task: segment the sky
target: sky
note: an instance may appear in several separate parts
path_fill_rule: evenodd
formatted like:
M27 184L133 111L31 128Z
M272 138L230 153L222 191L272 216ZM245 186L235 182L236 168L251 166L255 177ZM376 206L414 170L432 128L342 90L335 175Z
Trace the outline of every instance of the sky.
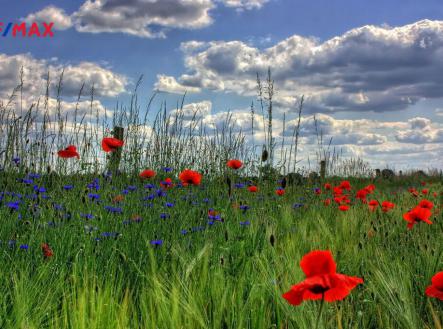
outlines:
M375 168L392 168L397 170L443 168L443 7L440 0L309 0L124 0L32 1L19 0L2 3L2 34L7 24L25 21L28 27L34 22L54 22L52 38L0 36L0 100L5 101L19 81L20 67L24 70L26 105L30 105L44 95L48 70L54 81L63 69L63 106L65 111L73 111L78 92L84 82L87 91L94 85L95 105L100 111L115 108L117 102L126 104L138 78L143 74L143 82L139 89L140 102L144 105L154 91L158 91L153 107L158 109L163 101L172 112L186 91L185 108L191 118L195 111L209 131L224 121L229 111L233 116L234 128L247 136L248 142L252 142L250 115L251 102L257 105L256 74L265 79L267 69L271 68L275 91L273 132L278 146L286 136L284 148L288 147L297 119L297 104L304 95L303 117L301 122L300 159L314 158L317 144L314 117L326 140L331 142L347 158L362 158ZM253 142L257 144L264 143L263 120L257 119ZM83 100L85 108L89 97L86 91ZM55 107L55 92L52 88L52 103Z

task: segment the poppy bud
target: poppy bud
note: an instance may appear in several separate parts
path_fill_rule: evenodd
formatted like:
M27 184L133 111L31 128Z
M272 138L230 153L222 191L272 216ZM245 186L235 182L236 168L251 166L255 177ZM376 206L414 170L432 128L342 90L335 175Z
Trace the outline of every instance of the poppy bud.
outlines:
M263 162L267 161L268 157L268 150L267 152L266 148L264 148L262 153L261 160Z

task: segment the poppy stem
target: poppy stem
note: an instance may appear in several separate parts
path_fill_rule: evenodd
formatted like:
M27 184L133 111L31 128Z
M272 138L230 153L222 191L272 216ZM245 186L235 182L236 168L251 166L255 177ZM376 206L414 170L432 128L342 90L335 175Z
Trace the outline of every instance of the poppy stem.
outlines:
M321 317L323 309L324 303L324 293L322 293L321 303L320 305L318 314L316 322L315 329L318 329L319 327Z

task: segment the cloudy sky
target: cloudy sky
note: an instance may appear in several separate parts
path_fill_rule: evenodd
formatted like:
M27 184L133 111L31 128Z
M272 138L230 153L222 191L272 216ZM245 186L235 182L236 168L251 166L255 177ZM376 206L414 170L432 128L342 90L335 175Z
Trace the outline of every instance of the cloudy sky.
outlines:
M190 115L197 110L209 131L222 121L228 111L232 112L236 129L251 134L249 109L252 101L257 103L256 82L257 73L263 77L270 66L275 80L274 133L278 144L284 136L290 136L296 121L296 108L301 96L305 98L301 134L301 156L304 160L315 155L316 141L313 114L326 139L349 157L359 157L371 163L373 167L389 167L397 169L426 168L443 168L443 7L440 0L309 0L122 0L32 1L19 0L5 3L2 8L3 32L8 22L54 22L54 38L0 37L0 99L6 99L17 84L20 68L24 67L25 89L30 103L44 92L48 70L54 78L64 69L63 97L65 110L72 109L79 89L84 82L86 91L94 84L97 109L114 108L116 103L126 101L140 74L144 75L140 98L147 99L155 89L160 91L154 107L164 100L171 111L186 91L186 109ZM257 131L254 141L259 144L263 136ZM283 115L287 121L283 132Z

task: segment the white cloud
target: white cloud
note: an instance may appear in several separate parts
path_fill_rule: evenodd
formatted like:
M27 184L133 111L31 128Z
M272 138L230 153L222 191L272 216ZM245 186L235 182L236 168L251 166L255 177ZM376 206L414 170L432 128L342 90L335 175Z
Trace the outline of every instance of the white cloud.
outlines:
M20 82L20 71L23 67L23 75L24 83L23 90L26 95L36 97L44 95L46 86L46 81L48 72L50 73L51 85L54 89L60 74L64 70L62 92L63 96L76 96L78 93L83 83L85 84L84 93L89 93L93 85L95 95L113 97L125 92L125 89L128 82L126 77L116 73L95 63L87 62L82 62L76 65L64 65L56 60L35 59L31 54L20 54L12 55L0 54L0 98L6 98Z
M171 93L179 94L190 93L195 93L200 92L200 88L196 87L189 86L185 86L176 81L177 80L173 77L160 74L158 75L157 76L157 81L154 86L154 89L160 91Z
M443 108L436 108L435 110L435 114L438 116L443 116Z
M88 0L72 15L77 30L81 32L99 33L104 32L119 32L141 37L153 38L154 37L165 37L164 28L170 28L196 29L210 25L213 21L208 12L215 6L210 0L126 0L98 0L94 1ZM159 26L160 30L156 31L154 26Z
M63 9L50 5L39 11L35 13L29 14L24 20L27 22L54 22L53 30L65 30L72 27L72 21L70 16L66 14L66 13Z
M260 9L263 5L270 1L268 0L217 0L221 2L226 6L236 8L242 10Z
M275 97L276 105L288 108L293 106L296 100L295 96L305 94L305 109L307 113L331 113L339 111L373 111L380 112L402 110L422 99L437 98L442 97L443 79L439 72L443 71L443 65L440 59L443 54L443 21L424 20L412 24L394 28L383 26L366 26L353 29L340 36L322 42L318 39L294 35L268 48L262 50L240 41L218 41L204 42L191 41L182 44L186 71L178 79L183 85L250 96L256 95L256 74L260 73L263 77L268 67L271 67L277 93Z

